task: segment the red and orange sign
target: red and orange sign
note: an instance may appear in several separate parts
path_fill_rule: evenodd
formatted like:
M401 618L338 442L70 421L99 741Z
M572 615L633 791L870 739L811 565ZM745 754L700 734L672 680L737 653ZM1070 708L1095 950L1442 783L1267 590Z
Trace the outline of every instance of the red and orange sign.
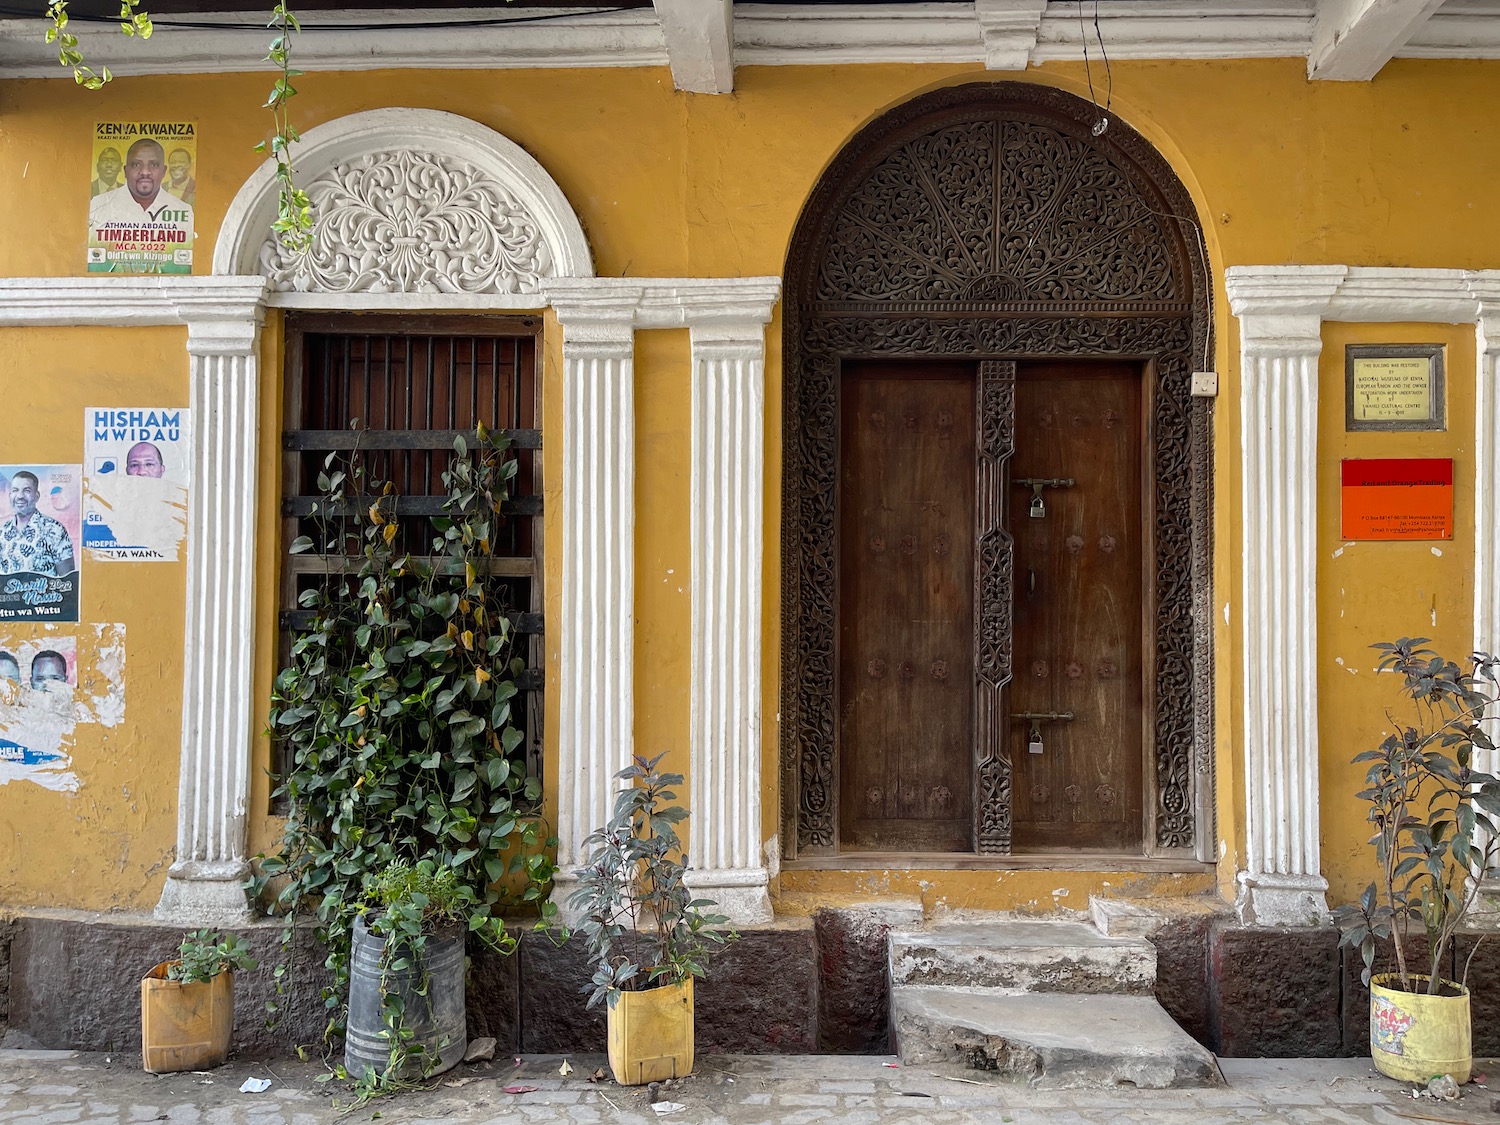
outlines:
M1347 540L1421 540L1453 538L1453 462L1452 458L1394 459L1346 459L1342 461L1342 539Z

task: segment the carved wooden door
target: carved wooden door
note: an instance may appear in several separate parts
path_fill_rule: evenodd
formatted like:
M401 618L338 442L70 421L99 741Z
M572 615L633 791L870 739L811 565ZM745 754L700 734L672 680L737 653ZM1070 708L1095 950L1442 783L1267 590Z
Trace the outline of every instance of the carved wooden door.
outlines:
M838 733L840 745L838 841L844 850L967 852L973 850L973 808L975 549L975 365L871 364L845 366L840 395Z
M1010 471L1009 522L1014 541L1013 602L1013 669L1010 687L1007 742L1011 764L1013 852L1095 851L1139 853L1143 836L1143 554L1142 378L1137 364L1057 362L1021 364L1015 386L1015 448Z

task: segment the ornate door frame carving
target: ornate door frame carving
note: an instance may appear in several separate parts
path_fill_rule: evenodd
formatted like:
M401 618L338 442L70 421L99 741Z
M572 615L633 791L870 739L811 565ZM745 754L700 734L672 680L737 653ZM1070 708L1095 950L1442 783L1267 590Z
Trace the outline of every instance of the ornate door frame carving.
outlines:
M1156 722L1148 743L1146 854L1211 860L1213 769L1211 574L1212 469L1209 407L1188 392L1195 356L1208 355L1212 327L1207 260L1191 198L1166 162L1147 141L1111 114L1102 136L1091 132L1102 113L1089 103L1051 87L1007 82L953 87L916 98L867 126L834 158L798 218L788 257L784 309L783 620L781 764L784 855L828 855L836 849L836 494L839 369L844 359L910 357L983 360L1051 357L1135 359L1145 363L1152 514L1145 540L1155 579L1147 593L1150 630L1147 705ZM1008 850L1008 824L980 822L979 850L991 853ZM992 784L1003 786L1004 763L985 761Z

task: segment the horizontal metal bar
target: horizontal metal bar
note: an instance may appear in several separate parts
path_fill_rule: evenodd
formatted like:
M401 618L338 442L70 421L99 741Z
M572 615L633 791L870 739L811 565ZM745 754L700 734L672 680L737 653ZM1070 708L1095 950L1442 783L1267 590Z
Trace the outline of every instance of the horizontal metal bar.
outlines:
M1056 721L1067 722L1074 721L1075 715L1072 711L1062 712L1048 711L1050 712L1014 712L1009 715L1010 721Z
M463 436L472 448L480 445L475 430L431 430L342 429L338 430L307 430L287 431L283 433L283 448L290 451L377 450L453 450L456 437ZM511 429L490 432L493 438L508 438L512 449L541 449L542 434L540 429Z
M280 630L294 632L305 631L311 627L317 611L297 609L281 611L278 616ZM544 619L541 613L527 612L507 615L516 635L544 635Z
M1026 487L1035 489L1046 488L1069 488L1074 486L1076 482L1073 478L1014 478L1011 483L1016 486Z
M289 556L285 559L285 565L290 572L301 574L337 574L356 570L364 561L363 556L329 555L308 552ZM520 578L534 578L538 571L537 560L530 556L494 556L476 563L478 573L491 577ZM457 562L443 559L441 573L458 573L462 566ZM434 557L412 555L412 562L434 565Z
M443 516L447 496L406 496L388 497L366 496L330 502L321 497L305 496L283 497L281 512L284 517L301 517L313 515L316 508L318 514L331 515L345 515L364 510L380 500L383 513L391 514L393 503L395 516ZM522 496L504 500L501 505L501 514L520 516L536 516L542 513L542 498L538 496Z

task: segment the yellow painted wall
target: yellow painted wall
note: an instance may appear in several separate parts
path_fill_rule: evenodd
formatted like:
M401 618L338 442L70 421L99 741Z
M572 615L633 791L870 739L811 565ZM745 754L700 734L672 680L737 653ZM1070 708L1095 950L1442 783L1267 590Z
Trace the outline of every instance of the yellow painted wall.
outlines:
M794 222L817 178L848 138L882 112L932 87L997 78L969 65L740 68L733 96L678 94L666 69L306 74L293 108L302 131L348 113L396 104L460 112L516 140L547 168L579 213L603 276L779 275ZM1500 63L1394 61L1371 83L1308 83L1303 60L1113 63L1113 108L1157 145L1183 178L1204 219L1214 275L1233 264L1327 263L1482 268L1500 261L1500 213L1488 203L1500 171L1500 151L1483 142L1500 127ZM270 79L262 74L121 79L95 94L62 80L0 81L0 196L12 214L38 217L0 232L0 277L81 273L92 121L181 113L199 122L197 272L206 272L219 224L234 192L260 161L252 147L270 127L259 107ZM68 800L0 786L0 824L17 840L60 818L79 820L79 856L114 855L111 842L126 838L129 863L70 884L75 862L54 846L1 874L0 902L142 907L155 901L174 833L182 565L153 567L151 583L84 575L85 618L142 622L130 636L132 721L148 724L119 769L149 773L151 796L113 797L128 782L108 773ZM648 332L638 338L637 736L641 750L673 749L673 765L685 765L688 643L688 385L686 333ZM187 392L181 330L46 330L0 332L0 380L15 408L0 416L0 458L81 456L78 406L101 396L86 385L29 380L37 371L72 377L93 370L116 402ZM1441 636L1463 638L1468 549L1461 535L1440 560L1356 548L1335 562L1322 550L1324 781L1329 794L1348 790L1339 765L1354 749L1335 708L1364 707L1363 680L1329 663L1360 648L1365 634L1332 620L1340 587L1366 590L1344 610L1380 605L1379 588L1417 609L1436 592ZM1215 544L1221 883L1231 879L1239 843L1239 619L1237 337L1219 286L1216 293L1217 357ZM768 330L763 730L765 833L778 831L780 320ZM261 597L257 698L263 718L274 644L275 432L279 419L276 318L264 349ZM1472 347L1460 329L1410 330L1449 342L1450 440L1464 459L1463 405L1472 395ZM1359 824L1340 806L1324 808L1325 854L1337 896L1364 878L1355 872ZM560 441L547 443L547 613L560 612ZM548 320L543 426L560 433L560 362L555 322ZM1027 78L1085 90L1082 66L1050 63ZM263 814L264 779L257 777L251 848L269 843L275 826ZM969 903L1004 904L1010 892L977 893L953 881ZM1324 407L1339 401L1329 358L1324 365ZM1325 454L1346 440L1325 417ZM555 753L556 699L548 699L548 743ZM160 675L137 679L139 652ZM556 682L556 643L549 641L547 674Z
M76 794L55 792L24 780L0 786L0 905L142 910L155 906L176 842L186 562L93 562L81 561L80 625L0 624L0 634L25 637L80 636L94 623L117 623L125 627L125 718L116 726L79 722L74 729L70 767L80 783ZM127 335L101 328L0 328L0 382L10 403L0 416L0 463L81 463L85 408L104 406L187 406L188 386L184 328L141 328ZM81 658L78 670L79 689L97 669Z
M1405 637L1430 637L1436 650L1462 663L1473 648L1475 335L1473 329L1450 325L1389 325L1325 323L1320 382L1317 558L1319 571L1318 682L1320 717L1323 858L1333 902L1350 901L1376 874L1365 805L1354 799L1369 765L1349 762L1356 752L1377 747L1391 728L1387 709L1403 722L1416 722L1412 709L1398 695L1399 682L1392 676L1374 674L1379 655L1368 646ZM1343 540L1340 519L1340 459L1371 457L1453 458L1454 462L1454 538L1450 541L1375 542ZM1444 344L1447 379L1447 431L1400 434L1345 433L1345 345L1365 343Z

